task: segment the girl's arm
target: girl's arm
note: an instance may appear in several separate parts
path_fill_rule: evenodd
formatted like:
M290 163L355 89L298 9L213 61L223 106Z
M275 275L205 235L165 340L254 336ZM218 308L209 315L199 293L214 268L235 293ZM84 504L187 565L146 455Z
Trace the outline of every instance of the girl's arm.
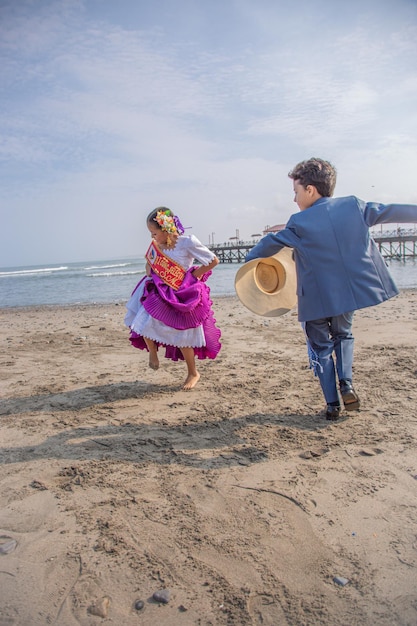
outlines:
M207 265L203 265L195 269L192 273L192 274L196 279L200 279L205 273L211 270L218 265L219 261L218 257L214 257L214 259Z
M149 277L151 274L151 268L149 263L147 260L145 269L146 271L146 275Z

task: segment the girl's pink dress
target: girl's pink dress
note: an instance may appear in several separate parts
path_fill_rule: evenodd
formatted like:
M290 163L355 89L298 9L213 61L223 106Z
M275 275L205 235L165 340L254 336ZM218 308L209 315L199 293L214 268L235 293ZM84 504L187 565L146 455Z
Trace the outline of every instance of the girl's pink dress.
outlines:
M163 250L164 254L187 270L181 287L176 291L164 283L160 277L153 272L150 277L145 276L135 288L126 306L125 324L131 329L130 340L133 346L140 349L147 349L144 337L151 339L159 346L165 347L165 356L175 361L183 358L180 348L192 347L197 358L202 359L216 357L221 347L220 341L221 331L216 327L210 295L210 290L206 282L211 272L206 273L199 281L192 276L195 260L204 265L208 265L216 256L193 235L180 235L178 239L175 248L171 250Z

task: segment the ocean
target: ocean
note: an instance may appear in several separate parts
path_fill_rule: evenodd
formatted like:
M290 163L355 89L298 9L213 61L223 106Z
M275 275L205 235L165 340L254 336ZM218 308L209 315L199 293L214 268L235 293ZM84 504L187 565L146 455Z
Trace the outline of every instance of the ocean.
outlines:
M39 305L69 305L91 303L125 303L138 282L145 274L145 262L143 258L125 258L90 262L65 263L35 266L0 268L0 308ZM219 264L208 281L212 296L234 295L234 276L238 268L238 264Z
M13 307L23 307L35 305L68 305L98 303L125 303L136 285L145 273L145 263L143 258L127 258L89 262L67 263L35 266L0 268L0 308ZM229 264L218 264L208 282L213 297L234 295L234 279L240 264L233 263ZM391 273L400 289L417 288L417 259L408 259L404 262L396 260L387 261Z

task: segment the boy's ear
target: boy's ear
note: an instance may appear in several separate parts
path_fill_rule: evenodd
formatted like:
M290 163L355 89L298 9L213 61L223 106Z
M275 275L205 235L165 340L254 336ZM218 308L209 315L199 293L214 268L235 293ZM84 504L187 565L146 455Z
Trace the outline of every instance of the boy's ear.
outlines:
M321 196L317 190L317 188L313 185L309 184L311 185L307 185L306 190L310 197L316 199L316 198L320 198Z

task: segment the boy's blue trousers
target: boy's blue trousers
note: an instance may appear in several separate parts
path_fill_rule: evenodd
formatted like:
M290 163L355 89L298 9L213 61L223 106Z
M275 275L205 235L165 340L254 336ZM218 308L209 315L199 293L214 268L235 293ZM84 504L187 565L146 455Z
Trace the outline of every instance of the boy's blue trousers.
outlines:
M352 374L354 339L351 332L354 312L349 312L337 316L305 322L305 330L310 346L316 374L319 378L323 393L327 404L339 402L338 388L336 374L339 381L344 380L352 381Z

